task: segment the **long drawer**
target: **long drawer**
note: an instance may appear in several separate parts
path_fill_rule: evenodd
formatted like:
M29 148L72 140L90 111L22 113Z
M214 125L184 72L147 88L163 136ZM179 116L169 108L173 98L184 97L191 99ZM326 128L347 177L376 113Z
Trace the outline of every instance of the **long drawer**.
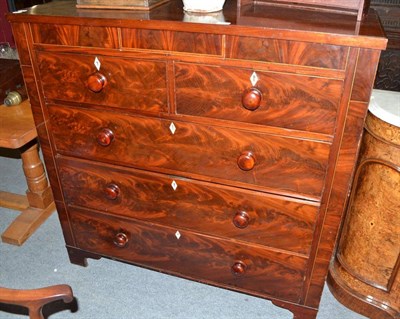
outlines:
M179 114L198 116L249 123L281 127L291 129L310 131L333 135L335 126L336 114L340 99L343 86L343 80L331 79L301 75L271 72L254 71L250 69L192 64L188 63L175 63L176 108Z
M69 216L77 247L83 250L126 261L151 268L193 279L267 297L273 297L295 302L299 301L307 262L306 258L299 257L288 254L275 252L266 249L215 238L183 230L120 218L80 209L69 209Z
M77 54L69 54L38 52L38 62L44 95L47 100L74 102L75 103L95 104L118 108L128 109L156 114L168 112L166 69L166 63L158 61Z
M51 122L51 130L58 152L67 155L117 163L152 170L162 169L171 173L189 177L231 183L241 183L248 187L263 187L278 193L294 193L299 196L307 196L317 200L321 194L326 172L330 145L312 141L281 137L241 130L162 119L138 117L94 111L68 107L51 106L49 110Z
M66 202L70 205L91 208L122 216L131 217L159 224L188 229L207 234L249 242L308 255L312 242L318 206L301 201L249 191L186 179L176 176L170 176L85 161L63 157L57 159L58 170Z

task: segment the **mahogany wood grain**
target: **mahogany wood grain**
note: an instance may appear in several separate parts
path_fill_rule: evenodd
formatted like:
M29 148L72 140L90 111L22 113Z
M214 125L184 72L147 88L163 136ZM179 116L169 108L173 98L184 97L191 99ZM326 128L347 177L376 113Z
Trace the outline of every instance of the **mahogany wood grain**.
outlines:
M270 39L255 38L249 37L240 37L228 36L226 40L227 58L251 60L307 66L311 66L321 68L339 69L343 70L345 68L348 51L347 47L295 41L289 41Z
M328 144L266 135L247 131L222 128L209 125L198 125L186 122L137 117L115 114L111 117L109 113L53 106L50 108L51 120L51 129L57 150L62 154L118 163L130 166L154 170L165 169L172 173L187 176L194 174L202 180L220 179L229 184L233 182L245 183L247 187L253 188L266 187L274 192L292 192L300 196L318 199L321 194L330 148ZM252 170L244 171L238 167L237 158L243 153L250 151L257 160ZM114 132L114 140L107 148L97 143L97 135L104 127ZM176 129L175 133L170 132L172 122Z
M188 23L182 23L184 16L182 0L171 0L164 5L151 11L150 16L146 13L114 10L112 16L108 10L99 10L95 12L91 10L78 10L71 0L36 7L22 14L9 14L8 19L12 22L23 22L27 19L34 23L70 24L72 18L79 25L85 25L85 20L90 19L91 26L114 27L123 25L125 28L166 30L185 32L200 32L212 34L246 35L261 38L272 38L297 41L313 42L364 48L379 49L385 49L387 42L382 29L379 24L379 19L375 12L370 12L361 22L350 16L322 12L318 12L319 19L315 19L315 13L306 14L297 10L281 9L273 12L272 16L268 16L269 11L261 12L252 12L244 22L241 18L241 11L237 9L237 2L233 0L226 1L223 12L226 20L231 24L223 25L208 24ZM258 19L259 15L263 19Z
M16 45L18 53L19 61L21 66L25 65L29 65L31 64L30 60L28 44L26 39L25 26L24 24L11 23L13 32L14 38L18 38L21 39Z
M55 203L58 214L59 220L61 225L64 238L67 247L74 246L76 246L75 240L73 236L72 230L70 226L70 218L66 209L66 205L64 202L55 200ZM84 266L86 265L86 261L84 259L76 257L77 261L81 261L76 263L81 265ZM69 256L70 260L74 263L72 260L75 258L73 256Z
M141 110L152 113L168 112L168 107L166 87L166 63L144 60L114 58L97 56L100 63L100 72L106 79L107 85L96 93L86 87L88 79L97 71L94 63L96 56L88 55L38 53L38 61L45 98L49 100L70 101L77 103L91 103L113 107Z
M307 276L304 287L304 301L307 306L314 307L318 307L319 299L323 289L322 283L325 279L327 268L331 259L332 251L336 242L338 230L349 191L362 134L362 129L366 114L368 105L364 103L349 101L356 73L359 66L357 63L359 53L359 49L350 49L349 62L346 70L347 74L345 81L341 103L338 114L338 119L336 131L336 138L333 144L330 161L331 165L326 178L326 186L330 191L324 193L321 206L320 221L317 225L314 235L314 246L311 253L313 264L309 265Z
M31 27L33 38L35 43L50 44L76 46L83 46L107 48L119 48L117 28L98 27L92 26L56 25L43 23L41 24L32 24Z
M347 118L348 122L346 126L338 159L333 187L330 197L329 205L326 210L325 221L321 230L321 237L318 248L317 255L310 280L310 286L307 294L306 303L307 305L316 307L318 298L321 293L324 286L316 283L324 282L326 275L326 268L329 264L334 246L338 235L338 230L344 209L347 202L350 189L350 183L354 173L354 164L358 155L358 150L354 145L354 141L361 142L362 130L363 124L368 104L353 102L349 104L349 112Z
M137 29L135 30L123 28L121 30L121 35L122 47L127 48L170 51L194 53L199 54L222 55L222 49L223 47L221 35L189 32L173 32L165 30Z
M185 179L178 176L167 176L135 170L123 169L113 166L95 164L85 161L79 161L60 156L57 160L61 182L66 201L71 205L96 209L100 208L104 211L121 216L131 217L159 224L194 230L211 235L216 235L248 242L252 242L307 255L310 249L313 231L318 210L318 206L309 204L303 201L268 195L262 193ZM239 228L235 226L234 219L237 213L246 214L248 218L247 227ZM117 195L110 198L107 188L111 185L113 190L118 189ZM174 180L178 184L175 191L171 185Z
M364 49L365 50L360 50L358 61L358 66L355 78L353 92L351 98L352 100L357 101L369 103L372 89L374 83L374 79L377 71L380 55L380 51L376 50L373 51Z
M263 72L255 70L191 64L176 63L175 67L176 79L176 105L178 114L184 114L244 122L331 134L333 134L336 114L343 82L338 80L286 74L275 72ZM258 108L252 111L242 105L242 95L253 86L250 79L254 71L259 79L255 86L262 94L262 99Z
M181 229L156 225L139 221L132 222L128 219L119 219L99 213L80 209L69 209L71 222L78 247L86 251L97 253L152 268L180 275L186 277L198 278L202 281L227 285L233 289L238 289L249 292L253 291L268 296L275 297L294 302L298 300L302 285L306 259L285 253L275 252L262 248L237 243L233 241L219 239L190 232ZM235 276L231 271L231 267L239 260L246 263L247 268L245 273L241 276ZM114 244L115 236L122 233L129 239L127 243L122 249ZM175 235L177 230L180 234L179 240Z
M44 123L44 117L42 111L40 100L37 93L37 88L34 74L32 66L26 66L26 65L21 67L24 79L25 85L29 98L30 107L32 111L33 118L33 122L32 124L36 126Z

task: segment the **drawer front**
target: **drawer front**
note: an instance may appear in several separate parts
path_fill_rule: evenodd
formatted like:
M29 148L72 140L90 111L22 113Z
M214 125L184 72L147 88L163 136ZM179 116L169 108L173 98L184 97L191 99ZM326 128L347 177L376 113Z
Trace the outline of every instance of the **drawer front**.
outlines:
M186 53L204 54L222 56L222 35L211 34L190 32L184 32L161 30L139 29L131 29L121 28L122 46L127 48L151 50L172 51Z
M40 53L39 51L38 56L41 80L46 100L65 101L101 105L142 111L152 113L168 112L166 80L166 63L143 60L117 58L87 55ZM98 72L95 64L96 57L101 65Z
M31 24L31 27L34 43L45 44L71 46L84 46L88 47L111 48L115 49L119 47L118 38L118 33L117 28L77 25L66 25L44 24Z
M74 209L69 211L72 228L77 246L81 249L130 262L147 267L201 281L251 293L274 297L295 302L299 300L306 266L307 259L287 254L270 251L266 249L239 244L232 241L227 241L182 230L177 233L177 229L123 219L92 212Z
M66 202L71 205L103 210L109 213L146 220L155 223L192 230L206 234L246 241L308 255L313 237L313 233L318 207L309 205L304 202L266 195L262 193L249 191L170 176L103 165L62 157L57 160L60 179ZM172 187L172 182L176 182L176 188Z
M199 116L294 129L329 134L333 134L335 125L337 109L340 101L343 86L343 82L339 80L289 74L256 71L255 83L252 83L253 70L179 63L175 65L176 81L176 105L178 113L195 116Z
M239 130L175 121L136 117L110 113L52 106L49 108L51 121L51 129L58 152L68 155L118 163L153 170L165 169L172 173L209 180L222 180L227 183L238 182L254 187L262 186L278 191L305 194L316 197L320 196L326 171L329 152L329 144L279 137Z
M227 58L251 60L266 62L289 64L323 68L344 70L346 65L349 50L347 47L314 43L260 38L235 36L226 36Z

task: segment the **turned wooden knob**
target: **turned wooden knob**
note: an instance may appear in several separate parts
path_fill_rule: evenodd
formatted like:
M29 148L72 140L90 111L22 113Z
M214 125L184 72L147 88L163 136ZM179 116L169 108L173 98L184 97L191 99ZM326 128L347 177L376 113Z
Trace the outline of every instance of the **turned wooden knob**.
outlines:
M246 228L249 224L250 218L247 212L243 211L238 211L233 218L233 224L238 228L242 229Z
M240 276L245 274L247 266L244 262L240 261L236 261L232 266L231 269L233 274L237 276Z
M104 190L105 194L105 195L108 199L113 200L117 199L120 193L120 190L118 186L117 185L112 183L107 185Z
M110 129L106 128L104 128L98 133L97 138L97 142L102 146L109 146L112 142L114 139L114 134Z
M261 104L262 98L262 94L260 90L254 87L247 89L243 92L242 99L242 103L243 107L249 110L253 111L259 108Z
M87 88L91 91L95 93L98 93L102 91L103 89L107 84L107 80L105 76L99 72L96 72L94 73L88 77L88 79L86 83Z
M122 248L126 246L129 240L127 235L125 233L121 232L118 232L114 237L113 243L118 247Z
M248 151L245 151L238 157L237 162L239 168L245 171L248 171L253 169L255 165L256 161L254 156L252 152Z

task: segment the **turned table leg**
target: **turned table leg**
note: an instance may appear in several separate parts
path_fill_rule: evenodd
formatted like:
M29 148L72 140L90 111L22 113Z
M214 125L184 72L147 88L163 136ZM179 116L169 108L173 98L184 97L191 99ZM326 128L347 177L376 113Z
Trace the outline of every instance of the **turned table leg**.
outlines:
M26 196L29 207L23 209L21 213L6 230L2 235L3 242L16 245L22 245L29 237L50 215L55 209L51 189L50 189L42 161L40 159L38 151L38 145L35 140L34 145L29 145L26 149L21 152L22 164L23 170L25 175L28 188ZM14 206L16 209L17 205Z

